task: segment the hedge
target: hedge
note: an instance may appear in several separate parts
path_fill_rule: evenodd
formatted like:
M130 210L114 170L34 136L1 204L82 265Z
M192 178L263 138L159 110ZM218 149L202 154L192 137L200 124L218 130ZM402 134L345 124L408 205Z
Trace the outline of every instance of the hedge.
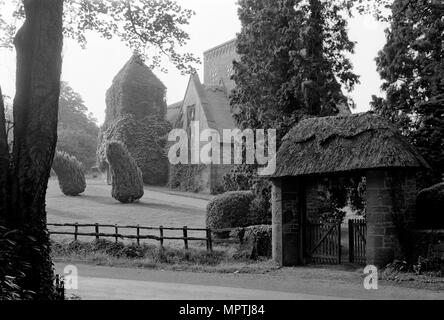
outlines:
M206 224L208 228L215 229L220 229L242 227L249 225L249 211L250 205L254 197L253 193L250 191L232 191L217 196L209 202L207 209Z
M122 142L112 141L107 143L106 148L106 154L109 165L112 178L112 197L123 203L131 203L139 200L144 194L142 175L134 159L129 154Z
M65 195L70 196L77 196L85 191L86 187L86 183L85 176L83 170L83 166L75 157L70 155L65 152L57 151L54 157L52 167L58 178L59 185L61 190Z
M439 184L438 184L420 191L417 198L416 206L417 226L421 228L440 229L444 229L444 216L443 212L444 204L444 182Z

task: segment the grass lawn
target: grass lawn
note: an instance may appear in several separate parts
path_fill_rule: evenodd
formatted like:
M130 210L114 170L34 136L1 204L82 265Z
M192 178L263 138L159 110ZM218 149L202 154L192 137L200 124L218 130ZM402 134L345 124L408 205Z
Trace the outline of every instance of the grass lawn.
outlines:
M61 193L56 177L49 180L46 202L48 223L76 223L84 224L97 223L101 224L136 225L157 227L161 226L168 227L181 227L185 226L201 228L205 226L205 208L211 196L199 196L182 192L171 192L165 188L154 188L146 187L144 196L138 203L130 204L122 204L111 197L111 187L99 179L88 179L86 191L79 197L67 197ZM165 236L182 236L179 231L165 231ZM114 233L114 229L101 228L99 232ZM190 231L189 236L203 237L202 232L194 233ZM80 241L92 241L93 238L78 237ZM67 236L51 236L57 240L66 239ZM84 228L81 232L93 232L93 228ZM57 230L72 231L74 228L57 228ZM183 245L178 243L165 243L172 246ZM136 231L125 230L125 234L131 234ZM158 235L157 230L152 233ZM54 231L54 226L49 228Z

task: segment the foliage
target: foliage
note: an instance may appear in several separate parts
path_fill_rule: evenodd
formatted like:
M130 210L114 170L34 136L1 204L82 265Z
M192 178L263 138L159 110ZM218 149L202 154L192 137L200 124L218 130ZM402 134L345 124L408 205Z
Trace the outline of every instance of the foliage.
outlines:
M251 190L255 197L251 203L249 210L249 219L252 224L266 224L271 223L271 205L270 201L271 197L271 183L266 179L259 177L256 172L256 166L254 165L241 164L235 166L228 172L224 176L224 187L225 191L242 191Z
M84 165L84 169L88 170L95 165L96 161L97 138L100 130L97 126L96 121L88 111L80 95L73 90L67 82L61 82L61 91L59 103L59 110L58 133L57 150L64 151L74 156Z
M135 161L121 142L111 141L106 144L106 153L107 161L109 164L112 177L112 197L123 203L131 203L139 200L144 194L142 174Z
M118 38L134 51L140 53L149 63L150 68L161 67L162 57L166 57L183 73L189 73L194 71L193 64L200 60L189 53L179 53L178 48L183 47L189 39L189 35L183 29L194 14L193 10L184 9L173 0L156 1L152 0L119 1L85 0L65 0L63 13L64 29L64 36L75 40L84 48L87 44L86 34L91 31L96 32L106 39ZM0 16L0 26L1 32L0 42L3 46L11 47L13 38L17 31L17 26L24 20L24 9L21 0L12 0L12 4L16 9L13 14L14 19L13 23ZM0 6L4 4L0 1Z
M144 244L138 245L134 243L128 244L120 242L116 243L103 239L92 242L81 242L75 241L68 243L53 243L54 251L55 255L64 257L77 255L82 257L101 254L110 257L120 258L132 260L141 259L151 262L153 267L157 264L178 264L180 263L206 265L215 265L219 263L225 258L224 253L219 251L209 252L205 250L191 248L188 250L177 249L166 247L162 248L156 245L152 245Z
M255 166L246 164L242 164L240 165L236 165L231 168L229 172L226 173L223 177L223 185L225 191L234 191L251 190L253 186L253 179L255 175Z
M271 182L268 180L261 177L257 177L254 179L252 191L255 196L254 200L250 203L250 224L271 224Z
M342 222L346 213L343 207L350 206L352 210L354 210L356 214L365 216L366 212L366 178L358 175L353 176L341 177L331 177L321 182L321 184L324 188L320 196L323 204L319 209L319 213L322 221L331 223Z
M378 71L384 81L382 88L386 94L386 98L378 98L374 96L372 105L374 110L398 125L411 143L417 147L420 152L432 167L433 171L420 182L425 186L439 182L444 171L444 67L442 36L444 30L444 22L442 18L444 11L444 5L438 1L428 0L415 1L403 0L395 0L391 6L390 27L386 32L387 43L379 54L377 60Z
M58 178L59 185L61 190L65 195L70 196L77 196L85 191L86 187L86 182L82 163L77 160L76 157L72 156L65 152L57 151L54 157L53 163L52 167Z
M252 191L234 191L232 192L227 192L216 197L208 203L207 208L206 224L208 228L215 229L224 229L229 228L244 227L249 224L249 209L251 202L254 198Z
M198 192L202 191L203 186L197 181L200 174L207 166L201 164L197 165L189 164L179 164L170 166L169 179L168 184L170 188L179 190L183 191L194 192Z
M34 293L22 289L21 284L25 276L25 271L29 270L29 264L21 258L18 252L20 243L24 241L23 236L18 230L10 230L0 225L0 300L8 300L31 299ZM28 239L28 241L32 241L32 239Z
M442 213L444 206L444 182L443 182L428 188L424 189L420 191L417 197L416 208L417 225L421 228L430 229L444 229L444 217Z
M142 173L144 183L152 185L162 185L166 183L168 178L168 169L169 163L165 153L166 139L168 133L170 129L170 124L166 121L155 116L149 116L142 119L138 119L132 115L126 115L117 119L108 126L102 129L99 139L99 147L97 151L97 155L99 166L103 171L107 167L106 146L109 141L120 141L128 151L130 156L135 160Z
M242 27L237 43L237 51L241 56L240 61L234 63L234 79L236 86L230 100L234 112L234 116L241 128L277 128L278 138L282 138L291 127L305 115L330 115L338 113L339 109L347 108L347 98L342 94L341 85L351 91L359 79L352 71L352 65L346 54L354 52L354 43L348 39L346 17L352 5L352 1L292 0L267 1L241 0L238 12Z

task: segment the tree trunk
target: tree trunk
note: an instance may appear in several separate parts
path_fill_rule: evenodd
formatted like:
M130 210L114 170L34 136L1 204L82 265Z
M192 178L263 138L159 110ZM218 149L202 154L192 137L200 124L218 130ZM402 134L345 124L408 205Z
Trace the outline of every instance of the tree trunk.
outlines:
M27 20L18 32L14 40L17 53L16 94L14 101L14 123L13 166L11 204L11 215L8 219L12 227L22 230L26 236L30 236L35 240L29 239L24 245L21 254L31 266L31 270L27 272L23 285L24 289L34 291L37 299L47 299L53 297L53 275L48 232L46 222L45 200L47 185L57 140L58 104L60 94L61 56L63 37L62 28L63 0L23 0Z
M7 184L9 161L9 156L7 136L6 130L5 113L5 109L1 87L0 88L0 225L4 223L4 219L7 211L7 198L8 200L7 191Z

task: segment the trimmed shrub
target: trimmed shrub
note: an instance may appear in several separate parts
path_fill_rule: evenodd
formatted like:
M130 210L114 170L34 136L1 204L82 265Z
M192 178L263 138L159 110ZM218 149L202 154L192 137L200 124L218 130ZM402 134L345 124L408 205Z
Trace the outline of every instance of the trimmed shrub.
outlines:
M121 142L115 141L110 141L106 147L106 154L109 165L112 178L112 197L123 203L131 203L139 200L144 195L142 175L135 161L129 154L126 148Z
M86 183L85 176L83 170L83 166L75 157L70 155L65 152L57 151L53 161L52 168L57 175L60 188L63 193L68 196L77 196L85 191L86 187Z
M416 211L417 221L418 227L422 228L437 229L444 229L444 216L443 212L444 204L444 181L443 183L437 184L429 188L424 189L420 191L417 198L416 207Z
M206 224L208 228L215 229L220 229L242 227L247 226L249 222L249 211L250 205L254 197L253 193L250 191L234 191L232 192L227 192L216 197L208 203L207 209Z

